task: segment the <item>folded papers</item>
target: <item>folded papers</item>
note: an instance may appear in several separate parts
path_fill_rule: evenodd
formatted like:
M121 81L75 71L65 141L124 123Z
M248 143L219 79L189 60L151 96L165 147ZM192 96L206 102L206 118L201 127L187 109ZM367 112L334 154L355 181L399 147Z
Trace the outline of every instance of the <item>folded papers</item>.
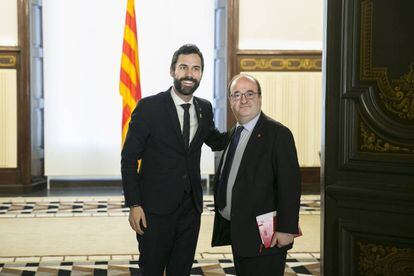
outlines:
M269 248L274 234L277 230L277 213L278 212L275 211L267 213L257 216L256 219L261 239L263 244L265 248ZM298 233L293 235L295 236L294 237L302 236L302 232L299 225Z

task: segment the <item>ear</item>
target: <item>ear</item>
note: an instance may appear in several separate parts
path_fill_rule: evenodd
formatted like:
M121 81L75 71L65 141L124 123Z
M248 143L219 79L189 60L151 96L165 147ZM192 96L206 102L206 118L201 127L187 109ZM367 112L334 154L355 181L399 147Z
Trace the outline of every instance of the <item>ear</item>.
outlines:
M174 78L174 70L170 69L170 76Z

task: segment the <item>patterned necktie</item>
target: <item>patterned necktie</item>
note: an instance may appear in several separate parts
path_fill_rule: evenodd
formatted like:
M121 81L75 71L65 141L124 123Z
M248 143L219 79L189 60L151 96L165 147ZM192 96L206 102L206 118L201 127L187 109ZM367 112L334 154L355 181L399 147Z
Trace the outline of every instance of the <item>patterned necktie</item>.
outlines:
M189 103L185 104L181 104L181 106L184 110L183 130L183 132L182 132L186 150L189 146L190 128L190 118L189 109L191 105L192 104Z
M228 179L234 156L240 137L241 132L244 128L243 126L239 126L234 133L229 146L223 168L219 179L218 186L216 202L218 208L221 210L225 208L227 203L226 204L227 190L227 185Z

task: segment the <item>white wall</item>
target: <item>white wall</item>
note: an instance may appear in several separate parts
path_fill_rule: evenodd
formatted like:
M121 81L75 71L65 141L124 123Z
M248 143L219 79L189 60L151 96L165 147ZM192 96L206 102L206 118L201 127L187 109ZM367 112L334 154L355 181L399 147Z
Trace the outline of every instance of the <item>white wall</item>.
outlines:
M17 0L0 0L0 46L18 46L18 32L17 9Z
M45 136L45 174L49 176L94 177L118 177L120 173L121 127L121 116L122 100L118 91L121 53L126 7L126 0L43 0L44 24ZM169 66L173 52L184 43L196 43L204 54L206 66L203 79L196 95L212 100L213 94L214 0L199 0L195 3L191 0L138 0L136 4L141 82L144 97L167 89L173 83L169 73ZM202 173L213 173L213 155L208 148L203 150L202 161Z
M246 49L283 50L322 50L323 10L323 0L262 0L240 0L239 23L239 49Z

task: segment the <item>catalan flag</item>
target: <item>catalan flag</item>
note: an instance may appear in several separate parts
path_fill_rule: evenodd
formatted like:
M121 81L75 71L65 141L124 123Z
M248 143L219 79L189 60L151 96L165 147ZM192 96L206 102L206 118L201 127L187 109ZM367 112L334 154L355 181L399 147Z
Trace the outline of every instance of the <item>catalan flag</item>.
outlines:
M123 47L121 63L120 84L120 94L123 100L122 125L122 144L124 143L131 115L131 114L137 103L141 98L140 75L138 53L137 32L134 0L127 0L127 8L125 25L123 43Z

